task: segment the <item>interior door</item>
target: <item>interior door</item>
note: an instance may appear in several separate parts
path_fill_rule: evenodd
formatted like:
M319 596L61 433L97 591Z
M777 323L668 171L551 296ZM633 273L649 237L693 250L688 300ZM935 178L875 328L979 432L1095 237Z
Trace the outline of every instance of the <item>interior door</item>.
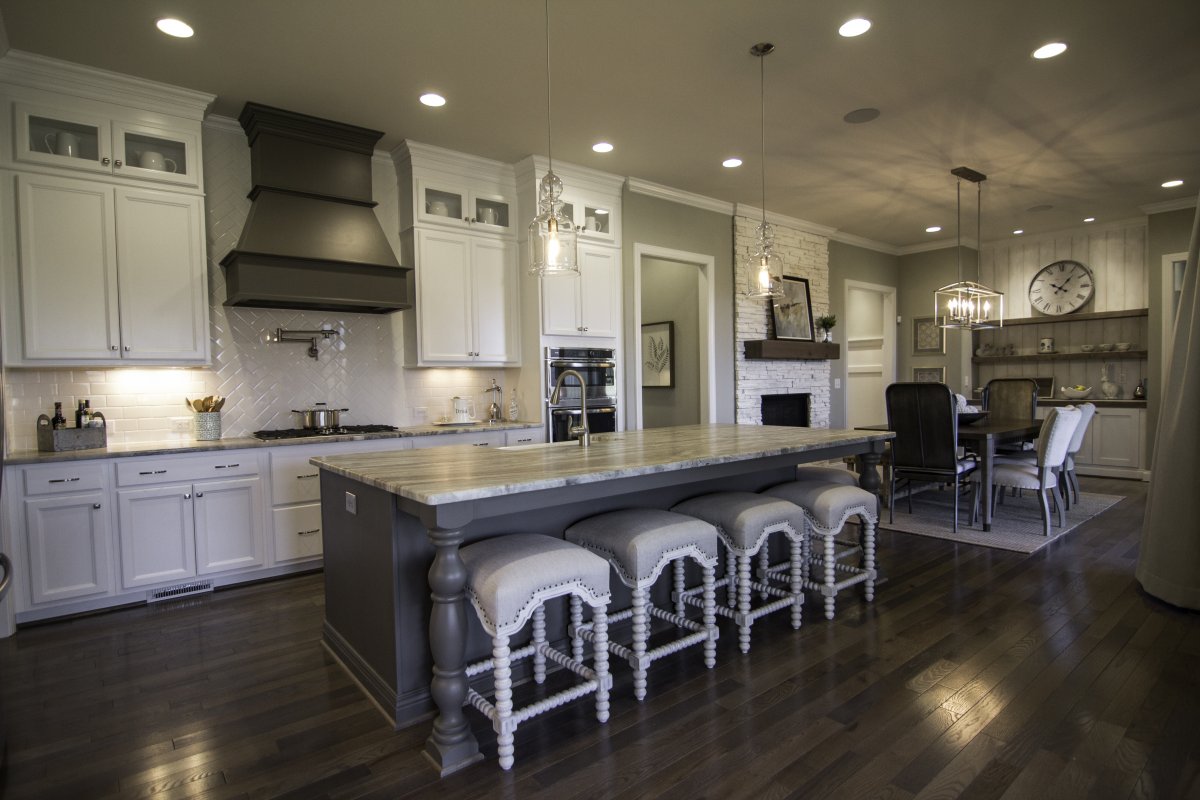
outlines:
M885 388L895 380L895 325L891 322L894 318L895 288L847 281L846 288L845 320L847 385L846 390L846 411L847 427L883 423L887 420L884 396Z

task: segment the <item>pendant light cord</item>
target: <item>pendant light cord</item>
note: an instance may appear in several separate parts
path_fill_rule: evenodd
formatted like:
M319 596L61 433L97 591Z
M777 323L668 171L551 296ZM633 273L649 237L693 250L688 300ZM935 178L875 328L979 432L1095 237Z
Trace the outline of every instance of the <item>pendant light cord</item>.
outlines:
M547 121L547 131L548 171L552 172L551 98L550 46L550 24L549 20L550 14L550 0L545 1L545 45L546 59L545 63L546 75Z
M958 283L961 284L963 279L962 274L961 241L961 178L956 183L956 204L957 236L957 255L958 277Z
M765 58L766 52L759 56L760 62L760 150L761 154L760 161L762 204L762 223L766 225L765 190Z

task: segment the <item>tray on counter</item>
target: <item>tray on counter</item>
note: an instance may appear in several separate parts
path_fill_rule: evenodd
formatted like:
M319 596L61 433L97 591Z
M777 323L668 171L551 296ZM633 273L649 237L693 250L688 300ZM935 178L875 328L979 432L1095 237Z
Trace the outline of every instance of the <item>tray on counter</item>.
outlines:
M96 427L54 429L48 416L43 414L38 417L36 428L38 450L42 452L56 452L103 448L107 447L107 433L106 424ZM93 415L100 417L102 423L107 423L101 413L97 412Z

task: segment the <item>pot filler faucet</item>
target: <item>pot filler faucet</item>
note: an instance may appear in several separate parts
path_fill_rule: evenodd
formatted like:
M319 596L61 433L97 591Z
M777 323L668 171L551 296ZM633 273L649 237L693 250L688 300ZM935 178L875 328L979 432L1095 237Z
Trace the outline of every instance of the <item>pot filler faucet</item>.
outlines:
M567 376L574 376L581 386L581 424L570 426L568 430L569 436L578 438L581 447L588 447L590 443L590 434L588 426L586 402L587 387L583 377L577 370L567 369L560 374L556 382L549 401L552 405L558 403L562 385Z

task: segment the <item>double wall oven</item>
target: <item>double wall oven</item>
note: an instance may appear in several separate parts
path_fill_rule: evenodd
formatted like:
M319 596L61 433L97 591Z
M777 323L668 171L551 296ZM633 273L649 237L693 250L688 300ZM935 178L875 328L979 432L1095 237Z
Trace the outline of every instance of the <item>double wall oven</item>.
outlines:
M617 365L614 349L590 348L566 348L550 347L545 349L547 421L547 442L564 441L570 438L569 428L581 424L581 389L573 377L568 377L564 383L557 403L551 404L549 400L558 379L566 370L574 370L583 376L587 389L588 428L592 434L616 431L617 420L617 392L616 385Z

